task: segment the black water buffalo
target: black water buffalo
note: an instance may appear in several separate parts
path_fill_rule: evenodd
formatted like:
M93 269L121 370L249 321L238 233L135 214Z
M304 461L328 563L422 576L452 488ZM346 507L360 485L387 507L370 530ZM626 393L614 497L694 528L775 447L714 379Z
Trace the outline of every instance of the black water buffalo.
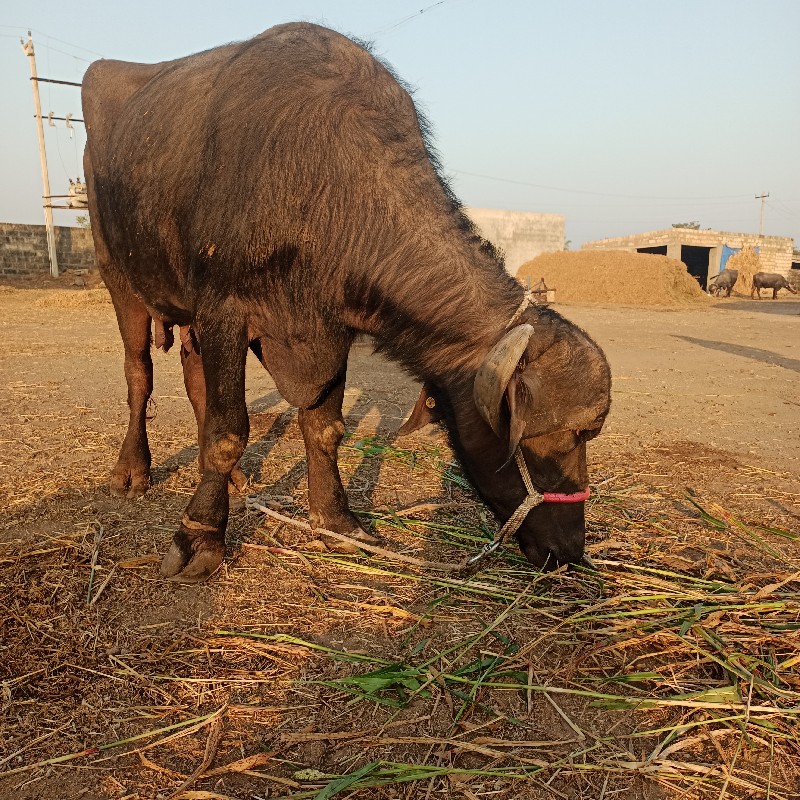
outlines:
M528 560L537 565L578 561L583 554L587 440L599 433L610 405L610 370L601 349L581 330L550 310L525 305L522 287L504 271L501 258L478 236L437 170L411 97L386 68L362 46L330 30L310 24L286 24L249 40L154 66L105 60L92 64L83 81L83 103L88 139L84 158L99 269L111 293L124 345L130 422L111 480L112 491L136 497L148 488L150 461L144 413L152 387L151 318L162 332L181 325L192 343L182 348L186 385L197 415L203 475L161 567L162 574L185 583L206 579L222 562L228 511L227 481L246 445L249 429L244 389L246 352L253 346L286 401L296 406L307 455L310 517L314 525L340 533L362 534L338 476L337 451L344 430L342 406L348 352L356 334L368 333L381 349L425 384L411 427L439 415L468 476L499 519L521 523L515 535ZM545 495L529 511L527 481Z
M756 293L759 300L761 299L760 292L762 288L773 290L772 299L776 299L779 289L788 289L791 293L796 294L796 290L790 285L785 277L779 274L774 273L758 272L753 276L753 280L751 292L751 300Z
M736 283L738 278L738 270L724 269L716 276L709 281L709 293L713 295L720 296L724 291L726 297L730 297L731 292L733 287Z

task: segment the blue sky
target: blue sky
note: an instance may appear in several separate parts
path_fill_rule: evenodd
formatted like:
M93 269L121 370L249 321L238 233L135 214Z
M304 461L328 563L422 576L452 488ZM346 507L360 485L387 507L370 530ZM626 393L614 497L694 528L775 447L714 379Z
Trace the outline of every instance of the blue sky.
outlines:
M416 90L415 99L433 124L437 148L456 193L466 205L564 214L573 248L588 240L668 227L674 222L697 220L706 228L758 233L760 203L754 196L768 190L764 233L793 237L800 248L800 3L795 0L671 0L563 0L557 3L528 0L391 0L337 0L189 2L182 0L65 3L39 0L4 0L0 8L0 98L4 112L0 135L4 189L0 194L0 221L42 223L41 183L28 64L18 39L33 29L39 76L78 81L89 62L99 56L144 62L165 60L252 35L278 23L296 19L317 22L375 43L375 47ZM78 176L85 132L77 123L74 140L61 122L46 131L52 193L65 193L68 176ZM42 84L42 111L80 116L79 90ZM74 212L57 212L56 224L73 224Z

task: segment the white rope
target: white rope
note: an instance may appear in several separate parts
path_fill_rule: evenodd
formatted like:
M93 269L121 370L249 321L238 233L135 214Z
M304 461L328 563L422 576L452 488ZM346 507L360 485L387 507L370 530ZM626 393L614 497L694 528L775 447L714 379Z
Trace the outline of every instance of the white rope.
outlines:
M507 330L511 328L516 323L533 300L533 291L524 292L523 300L507 324L505 328Z

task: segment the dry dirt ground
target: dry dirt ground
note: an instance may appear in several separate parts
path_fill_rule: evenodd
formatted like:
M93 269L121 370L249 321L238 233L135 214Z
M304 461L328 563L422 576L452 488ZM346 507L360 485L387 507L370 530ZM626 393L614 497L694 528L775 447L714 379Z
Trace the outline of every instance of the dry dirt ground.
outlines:
M555 308L588 330L606 349L614 374L613 409L603 434L590 445L594 497L587 506L588 547L599 567L537 574L509 547L489 569L468 580L375 557L340 556L312 549L306 532L247 511L234 497L226 564L209 584L185 588L159 580L156 567L196 482L196 434L176 352L154 354L153 487L143 499L127 502L110 497L105 485L127 422L121 346L112 311L101 290L0 289L0 798L417 798L800 798L800 547L800 301L715 301L708 309L669 311L563 305ZM443 435L432 427L400 441L394 435L417 395L412 381L361 343L352 351L345 404L349 432L339 460L353 506L395 553L458 562L496 529L454 464ZM304 451L294 415L256 362L247 364L251 441L242 463L250 488L291 517L304 518L306 506Z

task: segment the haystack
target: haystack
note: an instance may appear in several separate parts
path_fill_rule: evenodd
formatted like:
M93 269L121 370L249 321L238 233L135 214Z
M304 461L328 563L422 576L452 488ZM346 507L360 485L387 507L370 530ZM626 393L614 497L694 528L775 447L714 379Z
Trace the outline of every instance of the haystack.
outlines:
M587 251L545 253L520 266L516 277L524 285L535 286L542 277L549 288L556 288L556 301L594 304L663 307L705 306L709 304L709 298L702 290L698 282L690 275L682 262L659 255L642 254L623 251Z
M733 289L733 293L743 295L749 296L752 289L752 280L754 275L760 271L766 271L762 263L760 256L753 247L744 247L738 252L733 254L728 260L726 264L726 268L739 271L737 282Z

